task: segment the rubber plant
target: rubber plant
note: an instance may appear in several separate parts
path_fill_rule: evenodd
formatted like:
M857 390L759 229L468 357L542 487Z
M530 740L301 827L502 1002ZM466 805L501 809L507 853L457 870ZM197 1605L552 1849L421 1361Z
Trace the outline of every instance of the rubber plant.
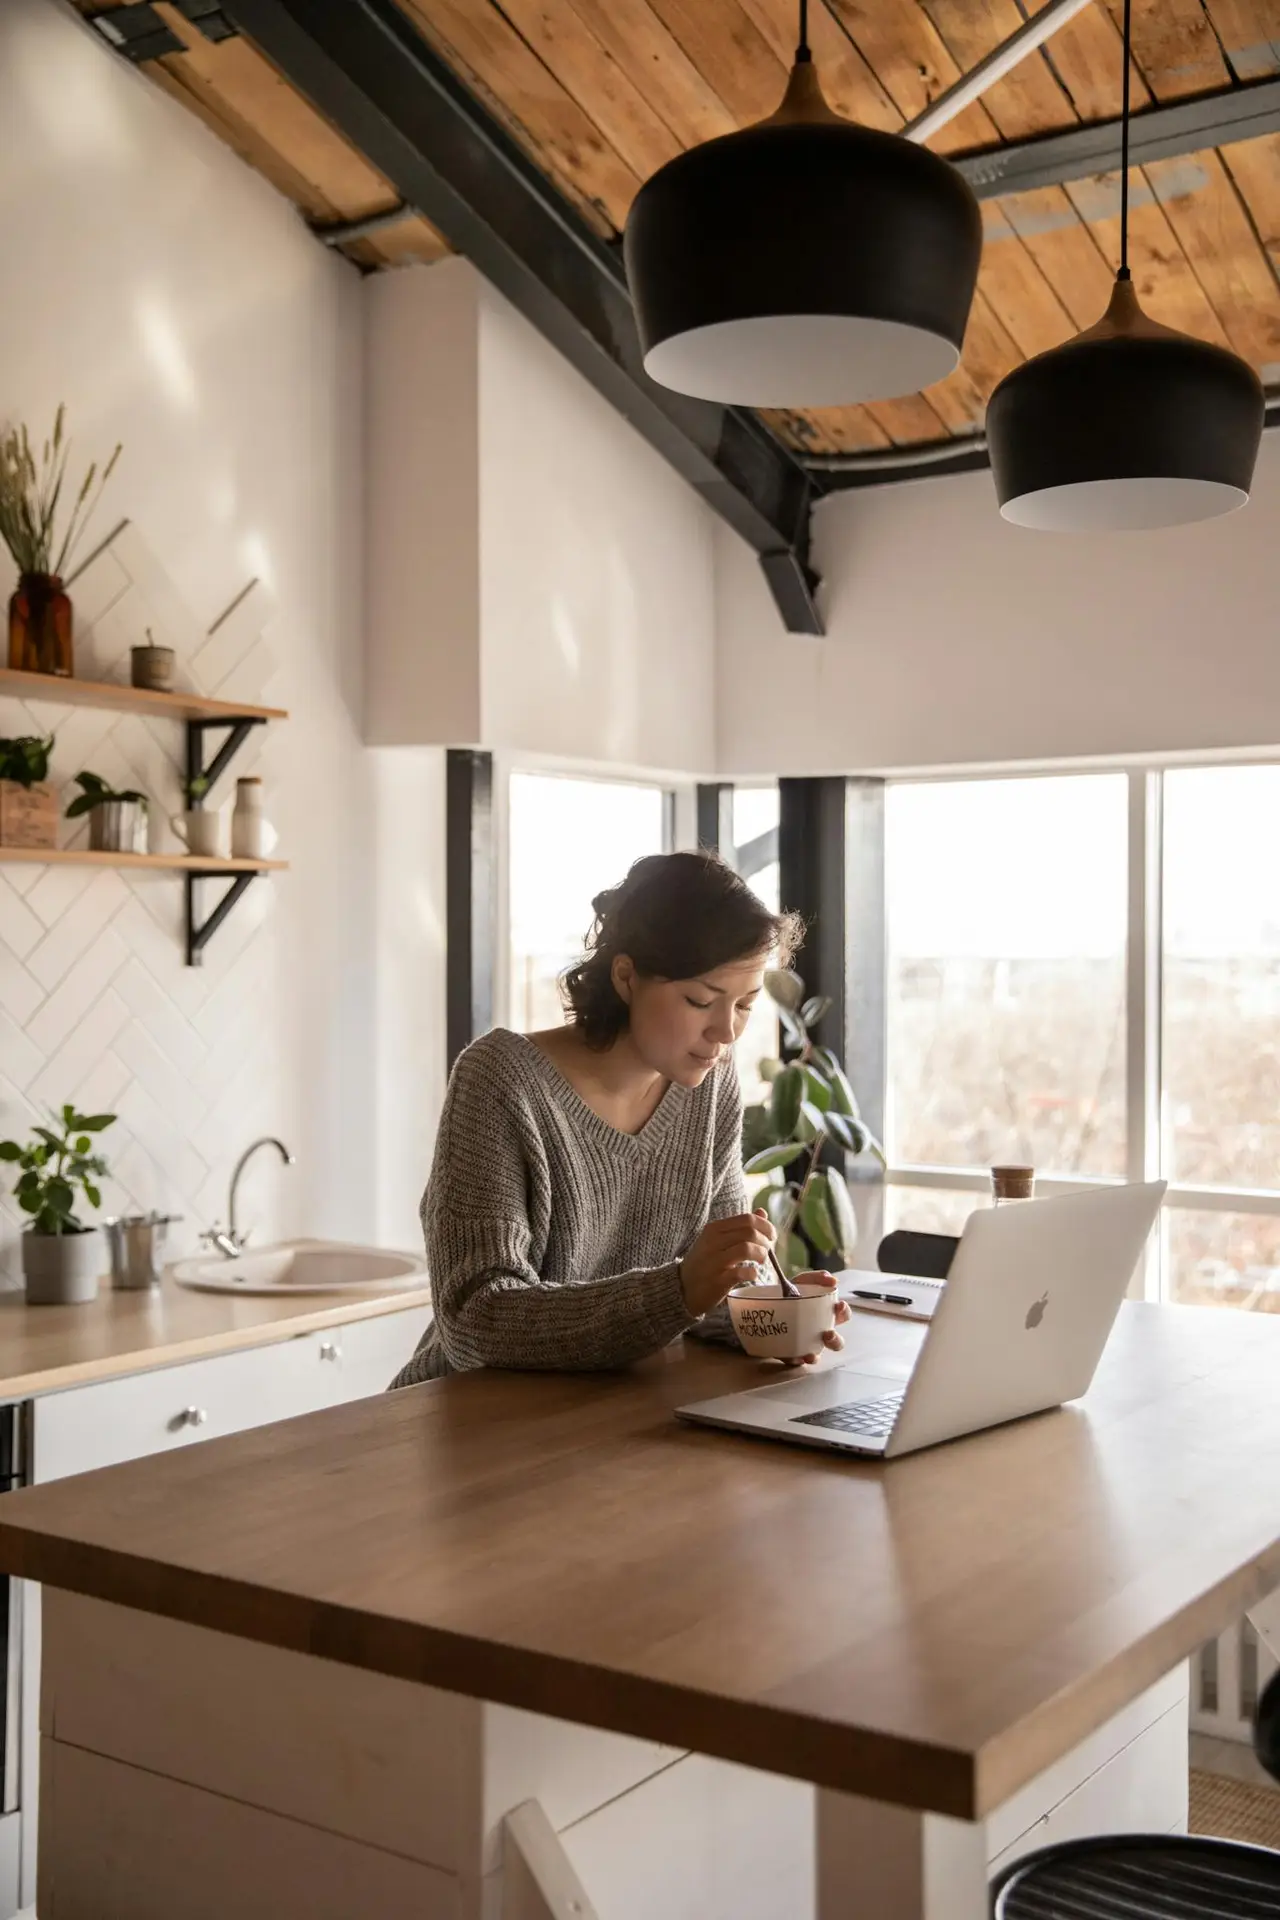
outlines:
M764 1207L778 1232L778 1255L788 1275L828 1265L834 1256L845 1266L852 1262L858 1226L846 1179L829 1148L856 1155L869 1152L885 1165L884 1150L862 1120L854 1091L835 1052L815 1041L813 1033L832 1003L826 996L806 996L803 980L794 971L771 970L765 974L765 989L776 1008L785 1047L793 1058L764 1060L760 1075L769 1085L769 1099L745 1110L743 1133L744 1170L747 1174L769 1176L755 1203Z
M91 1208L101 1207L101 1195L97 1182L108 1172L107 1162L94 1151L93 1137L114 1124L115 1115L80 1115L72 1105L65 1105L59 1113L51 1113L51 1126L34 1125L30 1142L0 1141L0 1161L16 1165L20 1169L14 1190L18 1205L28 1217L30 1231L39 1235L79 1234L91 1230L76 1216L77 1188Z

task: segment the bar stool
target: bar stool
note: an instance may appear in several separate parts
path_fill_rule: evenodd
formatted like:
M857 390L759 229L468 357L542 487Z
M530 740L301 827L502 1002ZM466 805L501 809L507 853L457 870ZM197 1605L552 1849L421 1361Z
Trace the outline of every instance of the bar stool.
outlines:
M1229 1841L1192 1836L1122 1835L1063 1843L1026 1856L1001 1875L992 1888L993 1920L1275 1920L1280 1913L1280 1852ZM1280 1676L1276 1674L1262 1694L1255 1721L1254 1749L1265 1769L1280 1781Z
M926 1279L945 1280L959 1243L957 1236L898 1228L884 1237L878 1247L876 1258L879 1271Z

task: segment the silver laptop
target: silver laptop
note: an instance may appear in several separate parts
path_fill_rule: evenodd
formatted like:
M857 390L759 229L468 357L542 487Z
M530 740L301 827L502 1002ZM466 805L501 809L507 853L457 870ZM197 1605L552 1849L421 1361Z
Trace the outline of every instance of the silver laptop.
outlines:
M851 1356L840 1365L677 1409L683 1419L800 1444L888 1459L1063 1404L1086 1393L1165 1192L1164 1182L1079 1193L975 1213L966 1226L943 1290L912 1369L874 1371ZM857 1344L857 1320L845 1329L847 1344Z

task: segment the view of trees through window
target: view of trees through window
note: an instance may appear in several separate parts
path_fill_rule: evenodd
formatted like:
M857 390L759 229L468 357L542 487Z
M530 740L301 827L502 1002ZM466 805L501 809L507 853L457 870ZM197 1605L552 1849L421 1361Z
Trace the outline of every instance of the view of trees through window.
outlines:
M1126 1066L1129 1024L1144 1013L1126 1002L1128 778L1109 774L891 785L887 797L889 993L889 1153L903 1180L888 1189L885 1224L958 1233L981 1193L911 1182L911 1166L980 1171L1003 1159L1033 1164L1039 1173L1083 1180L1124 1177L1127 1135ZM1280 766L1171 770L1162 777L1159 1165L1172 1187L1162 1226L1161 1267L1165 1298L1280 1311L1280 869L1258 855L1280 833Z
M510 779L508 864L510 1001L512 1026L523 1033L559 1025L564 1016L557 986L560 972L581 954L592 918L591 901L596 893L622 879L635 859L664 850L666 795L658 786L513 772Z

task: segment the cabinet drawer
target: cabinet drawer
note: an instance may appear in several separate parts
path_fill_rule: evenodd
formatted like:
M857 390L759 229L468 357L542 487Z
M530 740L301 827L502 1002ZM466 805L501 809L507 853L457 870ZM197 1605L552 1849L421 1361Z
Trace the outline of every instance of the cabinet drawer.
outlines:
M323 1404L334 1405L383 1392L411 1356L431 1317L430 1308L420 1306L339 1325L316 1336L323 1375Z
M307 1336L39 1397L34 1406L34 1479L44 1482L284 1419L332 1404L316 1335Z

